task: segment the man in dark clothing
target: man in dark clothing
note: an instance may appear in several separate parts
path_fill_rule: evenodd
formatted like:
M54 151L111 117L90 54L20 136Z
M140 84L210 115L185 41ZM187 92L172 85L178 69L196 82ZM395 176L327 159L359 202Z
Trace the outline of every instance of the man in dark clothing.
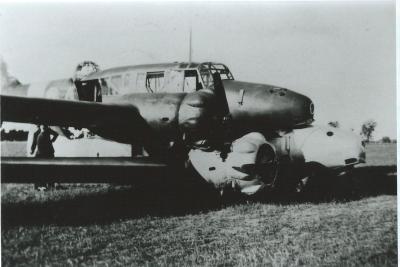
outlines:
M38 125L38 128L33 137L33 142L31 148L31 154L35 153L35 157L40 158L54 158L54 153L53 142L58 138L58 134L46 125ZM54 183L49 184L39 183L35 183L35 189L43 189L41 188L47 189L50 187L54 187ZM35 152L36 149L36 154Z
M38 129L34 134L33 138L33 142L31 148L31 153L32 155L35 151L36 148L36 152L35 156L39 158L53 158L54 156L54 150L53 145L52 143L57 139L58 135L54 130L45 125L41 125Z

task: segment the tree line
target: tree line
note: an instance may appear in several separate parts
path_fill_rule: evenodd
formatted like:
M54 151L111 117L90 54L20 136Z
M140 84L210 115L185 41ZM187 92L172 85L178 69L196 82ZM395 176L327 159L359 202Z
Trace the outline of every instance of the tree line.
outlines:
M28 133L27 131L19 130L11 130L8 132L7 132L3 129L1 129L1 141L26 141L28 137Z
M373 133L375 130L377 126L377 122L372 119L368 119L370 120L365 121L361 126L360 134L363 140L367 143L372 142L373 138ZM385 143L397 143L396 139L391 140L389 136L385 136L380 139L380 140L374 142ZM340 123L337 121L332 121L327 124L333 127L338 128L340 127Z
M11 130L7 132L3 129L1 129L1 141L26 141L28 137L28 133L27 131L19 130ZM377 126L377 122L374 120L370 119L363 123L361 127L360 135L361 135L364 141L368 143L372 141L373 136L373 132L374 132ZM391 138L387 136L383 136L378 142L385 143L397 143L397 139L389 139ZM327 124L333 127L338 128L340 127L340 123L337 121L332 121Z

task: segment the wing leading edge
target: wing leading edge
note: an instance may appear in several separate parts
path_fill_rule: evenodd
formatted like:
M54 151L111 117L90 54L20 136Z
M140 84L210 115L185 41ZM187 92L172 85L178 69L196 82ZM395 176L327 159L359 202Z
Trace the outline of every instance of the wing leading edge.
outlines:
M1 107L1 121L19 122L23 123L44 124L51 126L69 126L79 128L87 128L104 138L129 144L133 142L142 141L145 143L146 140L136 140L140 137L153 137L154 134L147 123L134 105L124 102L123 99L118 103L101 103L81 101L72 101L55 99L37 98L31 98L25 97L0 95Z
M139 121L143 120L138 111L133 105L124 104L87 102L83 101L72 101L55 99L37 98L31 98L25 97L0 95L1 105L1 120L5 121L40 124L45 124L53 126L64 126L83 127L87 128L94 127L100 127L110 125L116 125L127 126L129 122L135 119Z
M147 157L139 158L57 158L47 159L16 157L1 157L1 183L19 183L50 182L77 183L110 183L129 184L136 183L143 179L147 181L169 179L173 169L165 163L155 161Z

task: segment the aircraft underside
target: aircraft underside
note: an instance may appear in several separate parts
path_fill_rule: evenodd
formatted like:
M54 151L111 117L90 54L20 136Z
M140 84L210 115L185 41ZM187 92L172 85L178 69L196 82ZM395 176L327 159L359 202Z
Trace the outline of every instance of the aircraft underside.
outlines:
M177 148L173 146L165 150L166 157L162 160L143 155L132 157L132 146L104 140L97 137L83 138L72 140L62 137L55 142L56 158L52 159L24 158L2 158L2 183L30 183L39 180L45 182L76 183L96 183L139 184L144 180L148 182L164 183L172 179L189 179L187 176L192 174L222 194L226 191L247 195L276 190L291 192L301 189L305 178L309 178L316 169L309 169L310 166L337 168L338 172L351 169L354 164L362 162L362 151L359 147L347 148L347 152L338 147L333 153L340 150L343 159L325 159L319 154L308 150L308 147L314 147L320 142L319 138L324 138L325 146L333 136L340 138L343 133L339 130L328 127L310 128L296 130L272 137L268 137L258 132L253 132L238 138L226 146L217 148L205 140L199 141L189 149ZM326 131L334 133L332 137L327 135ZM333 140L332 145L337 146L337 141ZM189 168L193 173L186 172Z

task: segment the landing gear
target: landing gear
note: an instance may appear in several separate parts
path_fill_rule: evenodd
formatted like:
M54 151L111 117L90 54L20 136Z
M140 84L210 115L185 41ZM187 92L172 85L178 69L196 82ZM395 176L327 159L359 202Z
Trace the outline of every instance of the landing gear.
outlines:
M332 188L334 181L332 178L332 174L325 167L315 163L311 163L306 166L303 173L302 177L298 181L295 189L298 194L302 197L304 197L310 200L323 200L332 197Z

